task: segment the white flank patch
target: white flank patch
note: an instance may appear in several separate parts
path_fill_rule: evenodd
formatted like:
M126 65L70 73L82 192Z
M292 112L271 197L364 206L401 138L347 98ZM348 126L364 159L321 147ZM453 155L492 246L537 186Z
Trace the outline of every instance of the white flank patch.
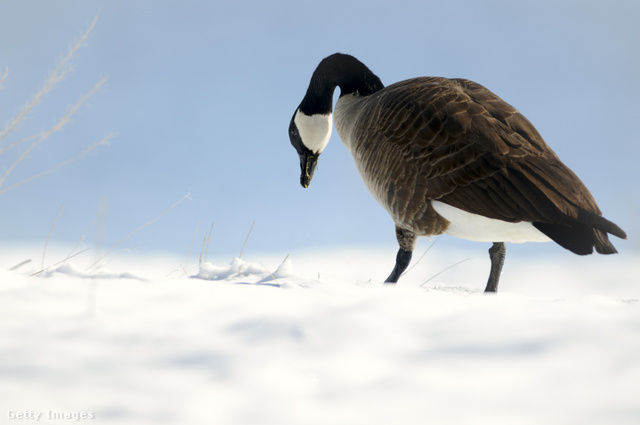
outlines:
M467 212L442 202L432 200L432 204L437 213L449 221L450 225L445 233L449 235L469 240L487 242L513 242L517 243L530 242L547 242L552 240L538 230L529 222L524 222L512 223L490 218Z
M303 143L308 149L317 154L321 153L327 145L331 136L332 126L332 114L330 113L325 115L319 114L309 116L298 110L295 116L294 121L296 125Z

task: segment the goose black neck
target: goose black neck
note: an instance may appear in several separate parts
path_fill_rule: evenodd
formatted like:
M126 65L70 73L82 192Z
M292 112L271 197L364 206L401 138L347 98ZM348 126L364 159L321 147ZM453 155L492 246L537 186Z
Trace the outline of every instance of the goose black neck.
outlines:
M332 113L333 93L337 85L341 90L340 96L356 93L362 96L368 96L384 88L381 81L372 71L356 58L347 54L336 53L322 60L314 72L307 91L300 106L300 110L307 115Z

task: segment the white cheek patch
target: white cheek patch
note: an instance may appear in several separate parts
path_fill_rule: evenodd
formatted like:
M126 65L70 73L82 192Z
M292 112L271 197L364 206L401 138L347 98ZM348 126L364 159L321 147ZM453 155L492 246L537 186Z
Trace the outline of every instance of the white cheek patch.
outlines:
M322 152L328 143L331 135L332 127L332 114L330 113L325 115L319 114L309 116L298 110L295 116L294 121L304 145L312 152L318 154Z

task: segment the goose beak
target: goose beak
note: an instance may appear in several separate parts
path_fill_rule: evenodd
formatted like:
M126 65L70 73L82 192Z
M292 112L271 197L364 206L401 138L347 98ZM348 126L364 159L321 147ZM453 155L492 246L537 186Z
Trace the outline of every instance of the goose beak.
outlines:
M305 152L300 155L301 175L300 182L303 188L308 188L314 174L316 168L317 162L318 154L314 154L310 152Z

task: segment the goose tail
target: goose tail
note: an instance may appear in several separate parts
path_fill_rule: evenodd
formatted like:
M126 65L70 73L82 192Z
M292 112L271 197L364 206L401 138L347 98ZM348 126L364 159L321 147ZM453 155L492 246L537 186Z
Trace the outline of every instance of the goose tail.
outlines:
M604 254L614 254L618 252L609 239L607 234L611 234L622 239L626 239L627 235L619 226L598 214L591 212L582 210L578 215L578 217L561 223L554 223L534 222L533 224L536 228L563 247L579 255L585 255L592 254L594 248L597 253Z

